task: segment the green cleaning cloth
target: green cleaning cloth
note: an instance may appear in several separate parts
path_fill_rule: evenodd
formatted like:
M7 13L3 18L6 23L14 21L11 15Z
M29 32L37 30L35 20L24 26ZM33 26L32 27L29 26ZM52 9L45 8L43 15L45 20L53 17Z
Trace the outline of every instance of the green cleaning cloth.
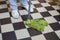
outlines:
M48 26L48 22L46 20L40 19L33 19L31 20L29 19L25 21L25 24L30 27L35 29L41 32L43 32L45 27Z

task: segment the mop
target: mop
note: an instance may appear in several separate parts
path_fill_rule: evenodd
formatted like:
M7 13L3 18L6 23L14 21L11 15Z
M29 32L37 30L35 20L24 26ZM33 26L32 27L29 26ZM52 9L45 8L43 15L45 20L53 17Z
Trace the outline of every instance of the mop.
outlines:
M29 7L28 14L28 18L25 22L25 24L29 27L41 32L43 32L45 27L48 26L48 22L46 20L40 19L30 19L30 12L31 4L31 0L29 0Z

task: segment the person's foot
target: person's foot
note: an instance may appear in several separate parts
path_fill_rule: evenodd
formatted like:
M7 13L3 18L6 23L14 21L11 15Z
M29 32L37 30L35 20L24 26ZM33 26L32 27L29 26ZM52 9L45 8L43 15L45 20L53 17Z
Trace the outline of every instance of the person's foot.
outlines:
M18 10L12 10L12 17L17 19L18 17L19 19L19 15Z
M33 12L34 10L31 6L30 12ZM29 10L29 9L30 8L26 9Z
M28 11L29 10L29 6L25 6L24 8ZM35 11L34 10L31 6L30 11L31 12Z

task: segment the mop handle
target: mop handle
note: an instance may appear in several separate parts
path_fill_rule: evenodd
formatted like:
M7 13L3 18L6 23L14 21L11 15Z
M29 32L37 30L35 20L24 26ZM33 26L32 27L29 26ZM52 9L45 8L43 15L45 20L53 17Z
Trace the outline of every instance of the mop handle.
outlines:
M29 8L28 13L28 19L30 19L30 14L31 4L31 0L29 0L29 6L28 10Z

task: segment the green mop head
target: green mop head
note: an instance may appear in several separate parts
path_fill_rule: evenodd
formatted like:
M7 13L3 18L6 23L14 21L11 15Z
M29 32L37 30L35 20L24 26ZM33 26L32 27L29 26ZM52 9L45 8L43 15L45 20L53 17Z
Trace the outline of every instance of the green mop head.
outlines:
M35 29L41 32L43 32L45 27L48 25L48 22L42 19L31 19L33 20L27 19L29 20L25 21L25 24L30 27Z

